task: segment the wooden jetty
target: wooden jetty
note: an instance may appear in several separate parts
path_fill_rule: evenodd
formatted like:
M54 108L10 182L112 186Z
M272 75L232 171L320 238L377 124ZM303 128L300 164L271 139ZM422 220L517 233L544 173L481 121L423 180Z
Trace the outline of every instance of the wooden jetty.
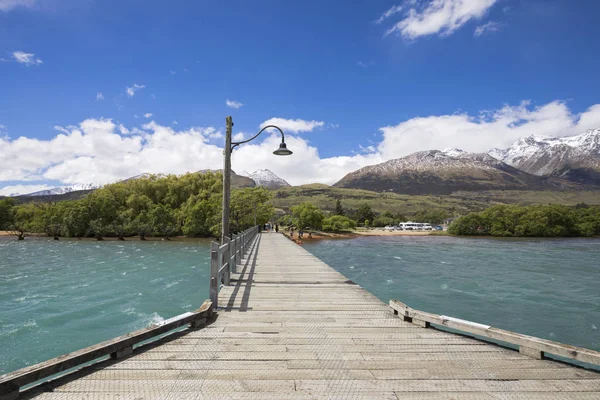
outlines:
M250 234L233 246L213 246L213 285L218 293L218 308L214 310L210 301L198 310L167 322L180 327L190 323L192 327L150 344L138 347L115 345L121 338L111 341L112 347L102 353L113 357L20 393L20 398L44 400L101 399L110 400L157 399L342 399L497 400L522 399L551 400L600 399L600 372L542 358L554 354L600 366L600 353L564 345L453 318L418 311L396 301L386 304L280 234ZM0 377L0 400L19 397L18 387L33 380L27 375L40 370L43 364ZM435 326L443 326L518 346L510 349L470 337L440 330ZM55 366L73 357L68 356L48 362ZM214 280L229 282L218 290ZM60 365L63 370L77 364ZM95 350L106 349L102 343Z

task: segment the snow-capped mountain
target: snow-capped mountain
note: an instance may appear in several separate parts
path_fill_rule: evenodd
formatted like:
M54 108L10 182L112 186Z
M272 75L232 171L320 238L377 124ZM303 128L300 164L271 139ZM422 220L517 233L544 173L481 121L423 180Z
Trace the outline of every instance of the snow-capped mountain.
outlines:
M535 175L544 176L560 176L577 182L600 183L600 129L594 129L579 135L564 137L549 137L532 135L517 141L508 149L492 149L488 154L516 168Z
M259 170L249 173L245 171L242 174L254 180L257 186L263 186L268 188L273 189L290 186L290 184L283 179L278 176L271 171L267 169L259 169Z
M98 184L94 184L90 183L91 184L77 184L69 186L62 186L40 191L35 192L22 195L33 196L40 196L61 195L75 191L92 190L102 187Z
M333 186L378 191L393 191L398 193L417 194L447 194L461 190L480 190L519 189L542 190L555 189L562 186L563 182L557 179L540 177L526 173L508 165L486 153L470 153L457 149L448 149L443 151L433 150L418 152L402 158L392 160L379 164L362 168L347 175Z

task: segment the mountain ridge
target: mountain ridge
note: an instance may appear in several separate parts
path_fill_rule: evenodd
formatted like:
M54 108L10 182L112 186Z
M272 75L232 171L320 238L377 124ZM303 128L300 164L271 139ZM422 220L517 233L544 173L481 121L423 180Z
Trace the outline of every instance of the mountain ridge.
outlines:
M488 154L514 167L533 175L561 177L574 182L600 184L600 129L591 129L581 134L562 137L552 137L536 135L532 135L519 139L506 149L491 148Z
M459 149L447 149L443 151L437 150L428 150L414 153L404 157L365 167L346 175L333 186L338 187L355 188L383 192L388 191L409 194L450 194L455 191L506 190L561 190L577 187L575 183L563 181L558 178L541 177L530 174L513 167L497 159L486 153L468 153Z

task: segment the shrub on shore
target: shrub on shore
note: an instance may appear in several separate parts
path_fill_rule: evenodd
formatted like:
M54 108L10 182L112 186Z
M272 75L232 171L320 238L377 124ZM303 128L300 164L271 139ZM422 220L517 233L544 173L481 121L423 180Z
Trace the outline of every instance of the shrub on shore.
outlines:
M454 221L449 228L449 233L457 235L488 235L502 237L568 237L600 235L600 206L580 206L572 208L560 205L543 205L527 206L499 205L487 209L483 211L470 213Z

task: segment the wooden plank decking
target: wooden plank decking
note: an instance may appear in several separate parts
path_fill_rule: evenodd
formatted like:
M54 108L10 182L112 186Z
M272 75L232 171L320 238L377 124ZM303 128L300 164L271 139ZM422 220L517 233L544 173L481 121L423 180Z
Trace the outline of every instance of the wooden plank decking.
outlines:
M535 360L517 352L458 335L418 327L392 315L387 305L297 245L277 233L259 235L250 254L232 277L231 285L220 290L217 319L204 329L193 331L120 361L116 361L55 384L52 392L34 393L27 397L43 400L100 399L112 400L155 399L337 399L466 399L470 400L503 399L600 400L600 374L548 360Z

